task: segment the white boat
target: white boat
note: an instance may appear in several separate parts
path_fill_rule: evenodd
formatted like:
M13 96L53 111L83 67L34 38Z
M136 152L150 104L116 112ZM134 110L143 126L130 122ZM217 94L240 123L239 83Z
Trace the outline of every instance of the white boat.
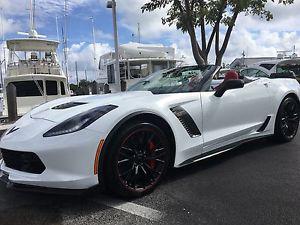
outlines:
M18 33L28 35L28 38L15 39L7 40L6 42L9 53L9 58L7 64L7 71L4 80L4 108L3 115L6 116L8 114L7 109L7 101L6 88L9 83L11 83L15 85L17 93L17 110L19 115L22 115L38 105L59 98L69 96L69 87L66 76L64 74L59 64L57 56L57 50L59 43L58 41L48 40L44 38L46 36L38 35L35 29L34 20L34 7L31 8L31 24L29 33Z
M131 42L119 46L120 75L121 79L126 81L128 86L132 85L150 74L160 70L176 67L176 64L183 61L175 58L175 50L174 48L156 44L144 44ZM103 77L97 82L102 83L108 83L114 93L116 77L115 72L115 52L111 52L101 56L99 64L100 74Z

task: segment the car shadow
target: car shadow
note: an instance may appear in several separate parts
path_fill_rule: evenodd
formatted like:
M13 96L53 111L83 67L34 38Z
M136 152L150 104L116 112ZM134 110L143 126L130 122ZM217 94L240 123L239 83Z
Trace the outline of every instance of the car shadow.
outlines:
M202 160L180 168L174 168L170 169L166 175L164 181L161 183L166 184L178 180L193 174L198 173L205 170L210 169L236 157L246 154L264 149L282 145L282 144L277 143L269 138L262 138L264 139L259 139L247 142L227 152Z

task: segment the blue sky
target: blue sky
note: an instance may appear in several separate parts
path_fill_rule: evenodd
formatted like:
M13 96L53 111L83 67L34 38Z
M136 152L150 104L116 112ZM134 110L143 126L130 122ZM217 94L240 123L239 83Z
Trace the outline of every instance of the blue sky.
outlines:
M291 6L287 7L272 3L268 3L268 7L274 14L274 20L271 22L266 22L255 17L240 15L226 53L224 61L229 64L234 58L241 56L242 51L246 51L247 57L264 56L276 56L276 51L292 49L293 45L300 48L300 24L298 21L300 6L300 0L295 0L295 4ZM93 66L92 27L91 21L89 17L94 16L95 22L97 49L96 47L97 57L113 49L113 38L112 19L111 10L106 8L106 0L68 0L69 6L69 48L70 70L74 68L75 61L78 61L80 76L83 76L83 69L92 70ZM141 24L142 43L158 43L175 47L178 57L185 56L187 63L194 63L192 55L188 36L178 31L174 27L162 26L160 18L166 14L166 10L157 11L153 13L148 13L142 14L140 8L148 0L117 0L119 33L120 43L125 43L137 40L137 36L131 37L133 33L137 34L137 23ZM4 16L4 21L3 19L5 38L11 38L21 37L15 33L18 31L28 31L28 0L0 0L0 7L3 8ZM61 29L63 21L63 8L64 0L36 0L37 8L37 29L40 34L44 34L52 39L56 39L56 16L58 16L59 26L59 36L61 36ZM213 62L213 56L211 56L209 61ZM94 79L92 75L90 79Z

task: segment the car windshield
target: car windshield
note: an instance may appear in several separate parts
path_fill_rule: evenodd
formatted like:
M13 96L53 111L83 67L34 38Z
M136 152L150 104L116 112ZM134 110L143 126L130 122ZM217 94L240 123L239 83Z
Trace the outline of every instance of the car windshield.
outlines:
M202 90L207 82L212 79L212 76L218 67L216 66L192 66L188 67L184 67L168 70L163 70L155 73L147 77L129 88L128 91L150 91L154 94L182 93L191 92L197 92Z
M296 76L300 77L300 65L279 65L277 68L277 73L289 72L290 71L294 72Z

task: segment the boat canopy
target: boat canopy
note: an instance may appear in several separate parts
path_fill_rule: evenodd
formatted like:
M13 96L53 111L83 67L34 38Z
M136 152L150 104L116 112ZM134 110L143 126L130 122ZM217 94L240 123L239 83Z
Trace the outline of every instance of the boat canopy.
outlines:
M59 43L58 41L54 41L46 40L35 38L26 38L22 39L19 39L7 40L7 48L11 51L32 51L51 52L55 52L58 47Z

